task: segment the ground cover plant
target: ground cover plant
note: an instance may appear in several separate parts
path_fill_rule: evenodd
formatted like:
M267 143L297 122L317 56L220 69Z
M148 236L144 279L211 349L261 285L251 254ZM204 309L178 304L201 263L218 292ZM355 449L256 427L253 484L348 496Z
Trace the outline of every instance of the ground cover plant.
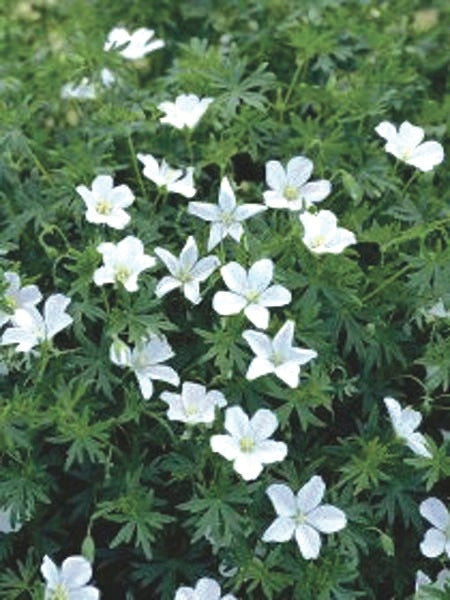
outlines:
M449 8L447 2L335 0L162 1L4 0L0 8L0 371L0 597L5 600L192 599L196 600L450 598L449 434L450 342L450 285L448 139Z

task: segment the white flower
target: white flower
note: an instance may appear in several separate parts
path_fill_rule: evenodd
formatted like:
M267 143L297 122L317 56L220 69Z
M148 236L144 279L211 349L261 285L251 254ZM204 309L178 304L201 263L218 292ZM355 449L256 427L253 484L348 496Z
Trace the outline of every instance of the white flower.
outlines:
M142 242L137 238L133 236L128 236L116 244L108 242L101 243L96 250L103 255L104 265L94 272L94 283L99 286L110 283L119 283L123 285L127 291L133 292L138 290L137 278L142 271L154 266L157 263L155 258L145 254Z
M88 189L85 185L79 185L76 190L83 200L87 208L86 215L87 221L97 224L104 223L115 229L122 229L130 222L130 217L123 209L131 205L134 200L134 196L129 187L125 185L120 185L114 188L112 176L107 175L99 175L92 181L92 190Z
M36 285L28 285L21 288L19 275L13 272L4 272L4 279L7 286L3 294L2 304L8 310L6 312L0 308L0 327L12 319L17 309L27 309L32 307L38 303L42 298L41 293Z
M74 82L70 82L64 85L61 89L60 95L62 99L67 99L90 100L95 99L97 95L95 85L89 81L90 80L85 76L77 86Z
M5 345L17 343L16 351L21 352L28 352L35 346L46 340L50 340L60 331L72 323L73 319L65 311L70 302L70 298L62 294L52 294L46 301L44 305L44 316L33 306L26 309L17 309L12 320L14 326L6 329L2 336L1 345Z
M273 275L274 264L270 259L261 259L253 264L247 273L243 267L234 261L221 268L221 275L230 292L222 291L217 292L213 299L213 309L221 315L230 315L239 313L243 310L248 319L258 328L266 329L269 322L270 313L266 307L273 307L287 305L291 300L291 292L281 285L270 285Z
M273 160L266 163L266 182L270 189L264 192L264 200L267 206L278 209L287 208L293 211L300 211L308 208L317 202L321 201L329 195L331 191L331 183L327 180L320 180L307 183L313 171L313 162L302 156L297 156L288 161L286 171L280 162Z
M259 409L250 420L240 406L233 406L225 411L225 428L229 435L213 435L210 440L212 450L222 455L228 460L233 461L233 469L247 481L256 479L262 471L263 465L281 461L286 457L287 447L285 443L273 441L269 439L278 427L278 420L275 414L267 409Z
M143 175L147 178L155 183L159 187L165 186L168 191L182 195L188 198L193 197L196 193L193 181L193 177L194 167L188 167L184 173L183 169L174 169L169 166L163 158L160 166L152 154L146 154L138 153L136 158L144 164Z
M426 311L426 315L435 318L443 318L447 319L450 318L450 311L445 308L442 298Z
M398 132L393 124L384 120L374 129L378 134L386 140L385 151L393 155L400 160L415 167L424 172L430 171L444 160L444 153L442 145L435 141L429 141L421 144L424 137L424 130L406 121L400 125Z
M149 337L143 338L132 350L123 342L119 340L113 343L110 349L110 358L113 363L121 367L129 367L134 371L143 396L146 400L150 398L153 392L153 385L152 380L161 380L175 386L179 386L179 377L174 369L165 365L161 364L174 356L174 352L164 336L149 335Z
M166 101L159 104L158 109L167 114L160 118L160 122L169 124L180 130L185 126L190 129L194 128L214 99L209 97L201 99L194 94L181 94L172 102Z
M101 69L100 76L101 81L104 87L108 88L112 86L116 81L116 77L114 73L108 68L105 67Z
M315 214L311 214L307 212L300 215L299 218L304 228L304 233L303 242L313 253L320 254L326 253L339 254L348 246L356 243L356 239L353 233L344 228L337 227L337 217L330 211L326 210L322 210Z
M426 585L432 585L435 589L444 590L447 584L450 584L450 570L443 568L438 574L435 582L432 582L431 578L426 575L423 571L419 570L416 575L415 591L417 592L421 586Z
M345 513L334 506L326 504L320 504L324 495L326 486L321 476L313 476L299 491L296 496L286 484L274 484L269 486L266 491L273 505L278 516L264 533L262 540L266 542L284 542L290 540L294 536L303 557L308 560L315 559L319 556L321 545L321 539L319 533L333 533L346 527L347 521Z
M288 320L280 329L273 339L273 340L263 333L251 330L244 331L243 336L250 346L256 356L251 362L246 375L247 379L252 380L269 373L273 373L289 386L293 388L299 386L300 366L317 357L317 352L313 350L293 347L294 327L294 321Z
M194 588L183 586L177 589L174 600L236 600L235 596L228 594L222 597L220 585L214 580L206 577L199 580Z
M70 556L64 560L60 569L48 556L44 556L41 566L41 573L46 581L45 600L98 600L100 596L99 590L93 586L87 585L92 577L92 568L89 562L83 556Z
M388 411L396 435L403 440L414 453L420 456L431 458L432 454L426 447L427 443L424 437L421 433L415 431L422 421L422 416L419 412L409 408L402 409L400 404L393 398L389 397L385 397L384 402Z
M155 248L154 252L166 266L171 274L170 276L165 276L158 284L155 292L158 297L162 297L175 288L182 287L184 295L188 299L194 304L198 304L201 300L199 289L199 283L207 279L220 263L219 259L215 256L208 256L198 260L198 250L196 242L194 238L190 235L178 259L168 251L159 247Z
M164 46L164 41L157 39L152 39L154 36L154 30L143 28L139 28L130 34L127 29L120 27L116 27L111 30L104 45L104 50L107 51L120 47L119 54L127 59L133 60L142 58L147 54L156 50Z
M167 416L170 420L180 421L188 424L207 423L213 423L215 416L215 407L223 408L228 403L221 392L214 390L207 392L205 386L192 382L183 382L181 395L169 392L163 392L160 397L165 402L169 405Z
M445 552L448 558L450 558L450 516L449 512L443 503L438 499L434 497L430 497L421 503L419 509L421 515L431 523L433 527L428 529L423 540L419 546L423 555L430 558L434 558Z
M244 232L241 222L265 210L267 207L256 204L244 204L237 207L235 196L227 177L223 177L221 183L217 205L203 202L190 202L188 208L188 212L206 221L212 222L208 243L208 251L212 250L222 240L227 236L231 236L236 242L239 242Z
M0 508L0 532L6 534L19 531L23 525L17 521L13 524L11 518L11 513L12 511L11 506L7 508Z

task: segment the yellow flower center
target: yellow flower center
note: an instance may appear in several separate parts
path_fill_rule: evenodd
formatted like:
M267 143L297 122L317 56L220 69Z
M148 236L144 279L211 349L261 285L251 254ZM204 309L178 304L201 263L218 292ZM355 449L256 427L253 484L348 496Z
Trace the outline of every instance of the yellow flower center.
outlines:
M121 283L124 284L131 274L131 272L127 267L123 266L120 266L116 269L115 274L115 280Z
M5 296L3 304L7 312L14 313L14 311L18 308L18 304L15 298L11 296Z
M321 235L320 235L318 236L317 236L311 240L310 245L312 248L316 248L321 246L325 243L326 239L325 236Z
M279 352L274 352L274 353L272 357L272 361L275 366L279 366L285 362L285 357Z
M233 215L234 214L225 212L226 213L222 213L221 218L222 223L226 226L229 226L233 224L235 220Z
M178 279L179 279L181 283L185 284L191 282L193 279L191 272L183 270L180 270L178 274Z
M283 191L284 198L285 197L288 201L297 200L299 197L299 191L296 187L291 185L286 185Z
M303 524L306 518L304 514L300 511L298 510L294 518L295 520L296 525L300 525Z
M69 600L69 593L67 589L64 584L58 584L54 590L53 591L51 597L50 595L50 600Z
M190 417L191 417L197 414L198 412L198 411L197 407L193 406L190 406L186 408L186 415Z
M111 203L108 201L102 198L100 198L96 204L96 210L99 214L104 215L108 215L111 213L112 207Z
M250 437L242 437L240 441L240 447L241 451L247 453L251 452L254 448L255 444L254 440Z
M250 303L252 303L256 301L259 298L260 294L258 291L253 290L249 290L245 295L246 300Z

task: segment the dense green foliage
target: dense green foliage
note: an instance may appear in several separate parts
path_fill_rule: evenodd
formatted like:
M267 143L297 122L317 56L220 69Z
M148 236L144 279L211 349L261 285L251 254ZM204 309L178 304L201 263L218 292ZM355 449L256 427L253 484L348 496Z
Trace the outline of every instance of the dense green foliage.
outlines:
M446 2L343 0L136 0L130 3L117 0L3 0L0 11L0 269L19 272L23 283L36 283L45 297L58 291L72 298L68 309L75 322L36 355L15 352L14 346L0 346L0 358L9 373L0 377L0 506L11 506L25 526L17 533L0 536L0 598L10 600L44 597L39 567L45 553L59 560L81 552L94 561L94 579L104 598L172 600L176 588L209 574L240 599L299 600L406 598L413 594L417 568L434 578L446 560L424 558L418 547L428 526L417 510L422 499L433 495L447 504L450 458L439 428L449 429L450 351L449 320L430 317L426 311L440 299L450 308L450 178L446 162L425 174L385 153L383 140L373 131L380 121L412 122L446 147L449 137L449 7ZM142 240L149 255L160 245L178 254L189 235L194 235L204 256L209 225L187 213L187 199L162 192L142 175L136 152L151 153L172 165L195 166L196 200L216 202L222 175L232 180L238 202L262 203L265 162L303 155L314 161L314 178L332 180L333 192L320 206L336 212L340 224L354 232L359 242L339 255L314 256L302 242L302 226L290 211L269 210L247 221L240 245L227 238L215 252L223 263L234 260L247 267L263 256L274 260L277 280L292 292L292 303L272 312L269 331L272 336L288 318L296 322L297 345L317 350L319 357L303 369L299 388L291 389L271 375L251 382L244 377L252 354L241 333L249 325L239 316L222 318L210 308L213 292L224 288L218 270L202 286L203 302L194 306L177 291L158 300L154 288L165 272L162 264L140 275L138 292L93 284L93 273L102 261L96 245L132 234ZM159 395L167 386L157 381L152 399L144 401L132 373L110 363L109 348L116 336L133 344L148 330L166 335L176 355L171 363L183 380L197 381L223 392L229 405L240 404L249 414L264 406L275 411L281 423L276 438L289 444L288 458L266 468L257 480L248 484L233 471L231 463L210 451L210 433L223 433L222 413L211 428L198 425L187 434L184 424L168 420ZM294 541L283 544L264 544L260 538L275 516L264 490L278 480L296 490L317 472L327 483L326 500L346 511L348 527L325 540L318 561L303 560ZM103 173L114 175L116 184L126 183L136 195L126 233L87 223L76 187ZM382 398L387 395L422 412L433 459L417 457L394 435ZM116 25L153 28L166 46L135 63L102 48L108 32ZM184 92L215 98L204 117L190 134L160 124L157 105ZM61 86L86 76L99 84L98 98L86 101L60 99ZM109 67L119 78L115 86L103 89L98 78L102 67ZM422 598L438 598L440 593L422 591Z

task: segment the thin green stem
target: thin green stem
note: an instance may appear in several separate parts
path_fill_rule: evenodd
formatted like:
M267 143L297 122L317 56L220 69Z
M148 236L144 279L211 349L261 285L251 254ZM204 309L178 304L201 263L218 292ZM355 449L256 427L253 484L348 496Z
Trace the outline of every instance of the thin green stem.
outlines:
M372 298L396 280L402 276L410 269L410 265L406 265L398 271L388 278L374 290L368 294L364 298L363 296L362 302L365 302Z
M146 194L145 186L140 172L138 162L137 164L136 152L132 138L130 133L128 134L127 139L129 149L131 156L133 166L139 185L143 198L145 198Z

